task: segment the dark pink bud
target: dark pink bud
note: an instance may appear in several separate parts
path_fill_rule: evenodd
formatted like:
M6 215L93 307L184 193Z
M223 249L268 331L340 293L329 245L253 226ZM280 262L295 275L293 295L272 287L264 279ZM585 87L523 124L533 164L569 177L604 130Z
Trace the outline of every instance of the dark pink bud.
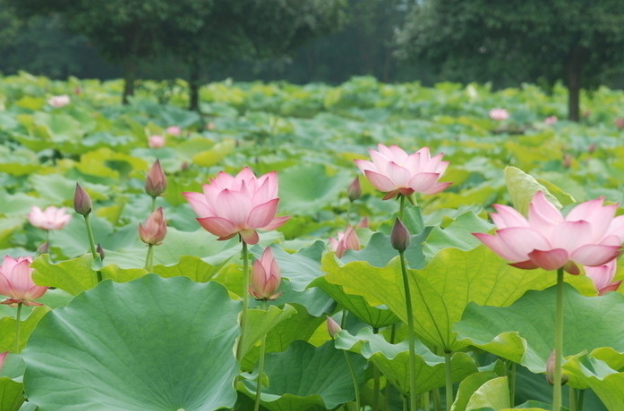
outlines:
M86 191L77 183L74 198L74 208L77 213L81 215L86 216L92 211L92 202L90 197Z
M399 218L397 218L390 237L392 246L395 249L400 252L405 251L409 247L411 240L410 234L407 228Z
M166 190L167 184L167 180L159 160L156 160L148 173L145 183L145 189L146 193L155 198L162 194Z
M353 202L361 198L362 193L361 188L359 177L356 177L353 181L349 186L347 192L348 190L348 197L351 202Z
M326 323L327 325L328 332L332 338L336 338L335 337L342 329L338 323L330 317L327 317Z
M160 245L165 238L167 230L167 226L162 207L158 207L148 218L145 223L145 225L139 224L139 231L140 239L145 243L151 245Z
M554 382L555 366L556 350L552 350L547 362L546 369L546 378L548 382L552 385ZM562 373L561 378L561 384L563 385L568 382L568 377Z
M103 261L105 257L105 253L103 248L100 243L98 243L96 249L97 254L99 255L101 260Z

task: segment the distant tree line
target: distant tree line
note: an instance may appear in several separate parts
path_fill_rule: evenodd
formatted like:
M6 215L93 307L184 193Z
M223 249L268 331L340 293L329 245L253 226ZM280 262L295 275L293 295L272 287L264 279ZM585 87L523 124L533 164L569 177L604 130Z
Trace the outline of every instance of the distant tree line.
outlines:
M621 80L624 66L624 11L619 0L508 0L282 0L109 0L102 2L87 0L0 0L0 72L10 74L20 70L55 78L76 77L105 79L122 76L125 80L124 102L132 95L136 79L161 79L184 78L189 82L191 108L197 109L199 84L230 77L236 80L285 80L297 83L319 82L340 83L355 75L372 75L385 82L421 80L425 85L444 80L491 82L494 87L518 86L523 82L537 83L547 88L560 81L569 89L569 118L579 120L579 91Z

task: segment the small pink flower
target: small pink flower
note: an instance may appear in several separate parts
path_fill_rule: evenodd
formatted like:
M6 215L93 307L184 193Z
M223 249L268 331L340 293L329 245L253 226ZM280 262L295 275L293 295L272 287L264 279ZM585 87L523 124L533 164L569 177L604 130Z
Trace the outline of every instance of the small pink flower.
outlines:
M6 352L0 353L0 373L2 369L6 358L8 354L8 351L4 351Z
M509 117L509 113L506 109L500 108L496 108L489 111L489 117L494 120L499 121L503 121L508 119Z
M270 231L278 228L287 221L290 217L275 217L279 200L277 196L278 189L277 172L272 172L256 178L250 168L246 167L235 176L221 172L207 184L203 185L203 193L189 192L183 193L198 216L198 222L208 231L217 236L219 240L227 240L239 234L244 242L251 245L256 244L259 240L258 230Z
M524 269L542 268L546 270L554 270L562 268L573 275L580 272L576 264L588 266L600 266L608 263L619 255L624 234L624 216L615 217L617 205L603 205L604 199L600 198L582 203L576 206L564 217L558 209L546 199L545 194L541 191L536 193L531 201L527 218L511 207L500 205L493 205L497 212L491 215L492 219L497 226L496 235L477 233L473 234L501 257L511 262L512 266Z
M360 250L361 246L359 239L355 230L350 224L344 232L337 232L337 238L330 238L329 243L331 250L336 252L336 257L341 258L347 250Z
M615 259L606 264L592 267L585 267L586 275L591 278L599 295L603 295L607 292L617 290L622 281L612 282L615 275L617 266L617 260Z
M72 216L66 213L66 208L59 208L51 206L42 211L39 207L33 206L30 213L27 215L28 221L34 226L46 230L59 230L69 223L72 217Z
M11 305L21 303L25 305L32 306L43 305L32 301L40 297L47 291L48 287L35 285L32 279L32 272L34 271L30 266L32 259L31 257L22 257L15 259L6 255L0 268L0 294L10 297L1 303Z
M148 146L151 148L161 148L165 146L165 139L163 136L159 135L153 135L148 138Z
M166 176L163 170L159 160L156 160L150 169L146 178L145 185L145 192L149 195L155 198L162 194L166 189L167 185L167 181Z
M69 104L70 104L70 97L67 95L62 95L58 96L54 96L52 97L48 100L48 104L53 107L58 108L65 106Z
M544 119L544 123L547 125L553 125L557 123L558 121L558 120L557 116L550 116Z
M249 289L249 293L255 298L259 300L274 300L280 296L282 292L276 292L279 287L281 280L280 269L276 261L273 256L271 248L267 247L263 253L261 258L255 261L252 267L251 282Z
M451 183L443 183L437 182L448 166L448 162L442 161L443 153L432 157L428 147L422 148L416 152L408 155L404 150L395 145L389 147L379 144L378 151L369 149L372 161L362 160L355 160L357 166L372 184L379 190L386 193L384 200L393 198L402 195L408 196L415 192L420 192L424 194L435 194L447 188Z
M332 338L336 338L335 337L342 329L338 323L330 317L327 317L326 323L328 332Z
M165 237L167 232L167 225L162 207L159 207L149 216L144 225L139 223L139 235L142 242L151 245L157 245L161 244Z
M170 126L166 128L166 133L170 135L177 136L179 136L181 133L181 128L177 126Z

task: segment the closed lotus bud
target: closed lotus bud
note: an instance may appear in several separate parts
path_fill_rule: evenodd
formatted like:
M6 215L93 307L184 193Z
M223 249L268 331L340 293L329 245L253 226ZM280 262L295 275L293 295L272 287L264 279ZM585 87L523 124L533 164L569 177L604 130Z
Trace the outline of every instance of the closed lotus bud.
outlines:
M554 383L555 362L556 354L556 350L553 350L550 355L547 362L546 369L546 378L549 383L552 384ZM568 377L562 373L561 378L561 384L563 385L567 383L568 381Z
M46 241L47 242L42 243L36 250L38 254L44 254L49 253L50 247L50 243Z
M336 338L335 337L342 329L338 323L330 317L327 317L326 323L327 325L328 332L332 338Z
M166 236L167 226L162 207L158 207L148 218L145 223L145 225L139 224L139 235L142 242L151 245L160 245Z
M92 211L92 202L90 197L86 191L77 183L74 198L74 208L77 213L81 215L86 216Z
M348 190L348 197L351 202L353 202L361 198L362 193L361 188L360 181L358 177L357 176L349 186L347 192Z
M156 160L148 173L145 183L145 189L146 193L155 198L162 194L166 190L167 184L167 180L159 160Z
M396 251L403 252L409 247L411 240L410 234L407 228L399 218L397 218L390 237L392 246Z
M102 261L103 261L105 257L105 253L103 248L100 243L98 243L96 249L96 251Z
M2 370L5 360L8 354L8 351L4 351L6 352L0 353L0 371Z
M252 266L251 281L249 288L249 293L255 298L259 300L274 300L280 296L282 292L276 292L279 287L281 280L280 268L273 256L271 248L267 246L260 259L256 260Z

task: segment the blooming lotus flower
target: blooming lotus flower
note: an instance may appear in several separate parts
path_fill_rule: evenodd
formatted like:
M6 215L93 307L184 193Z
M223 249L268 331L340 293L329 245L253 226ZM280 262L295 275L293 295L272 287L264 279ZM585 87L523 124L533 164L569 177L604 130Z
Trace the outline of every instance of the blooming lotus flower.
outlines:
M144 225L139 223L139 235L142 242L151 245L160 245L165 238L167 230L167 226L162 207L159 207L149 216Z
M21 303L25 305L32 306L43 305L32 301L40 297L47 291L48 287L35 285L32 279L32 275L33 269L29 267L32 261L31 257L22 257L15 259L7 255L4 259L0 268L0 294L10 297L1 303L9 305Z
M337 238L331 238L329 244L331 250L336 252L336 257L341 258L347 250L360 250L361 246L359 239L355 230L350 224L344 232L337 232Z
M253 245L259 241L259 236L256 230L262 230L266 231L276 229L285 223L290 217L275 217L279 200L277 196L278 189L277 172L272 172L257 178L250 168L246 167L235 176L221 172L207 184L203 185L203 193L189 192L183 193L198 216L197 220L206 230L217 236L219 240L227 240L239 234L245 243Z
M34 226L46 230L57 230L61 229L68 224L72 217L72 216L66 213L66 208L59 208L52 206L48 207L44 210L41 210L38 206L33 206L30 213L27 215L28 221Z
M508 119L509 117L509 113L506 109L500 108L496 108L489 111L489 117L494 120L499 121L503 121Z
M358 167L372 184L379 190L386 193L384 200L393 198L399 195L404 195L408 196L415 192L420 192L426 194L434 194L443 190L451 184L437 182L448 166L448 162L442 161L443 153L432 157L428 147L422 148L416 152L408 155L404 150L394 145L389 147L379 144L378 151L369 149L372 161L362 160L355 160Z
M175 136L179 136L181 133L181 128L177 126L170 126L166 128L166 133Z
M71 100L69 96L67 95L62 95L58 96L54 96L52 97L48 100L48 104L53 107L58 108L62 107L69 104Z
M252 266L251 281L249 288L249 293L255 298L261 300L274 300L281 295L281 292L276 292L279 287L281 280L280 269L273 255L270 247L267 247L263 253L260 259L256 260Z
M624 231L624 216L615 217L616 205L603 205L604 199L600 198L579 204L564 217L558 209L546 199L545 194L541 191L536 193L531 201L527 219L513 208L502 205L494 205L497 213L490 215L497 227L496 235L477 233L473 234L497 254L511 262L511 266L526 269L542 268L548 270L555 270L563 267L569 273L576 274L580 272L576 264L588 266L599 266L608 263L619 255Z
M153 135L148 138L148 146L151 148L161 148L165 146L165 139L163 136L159 135Z
M585 267L586 275L591 278L599 295L603 295L609 291L614 291L618 289L622 281L612 282L615 275L617 266L617 260L615 259L606 264L593 267Z

